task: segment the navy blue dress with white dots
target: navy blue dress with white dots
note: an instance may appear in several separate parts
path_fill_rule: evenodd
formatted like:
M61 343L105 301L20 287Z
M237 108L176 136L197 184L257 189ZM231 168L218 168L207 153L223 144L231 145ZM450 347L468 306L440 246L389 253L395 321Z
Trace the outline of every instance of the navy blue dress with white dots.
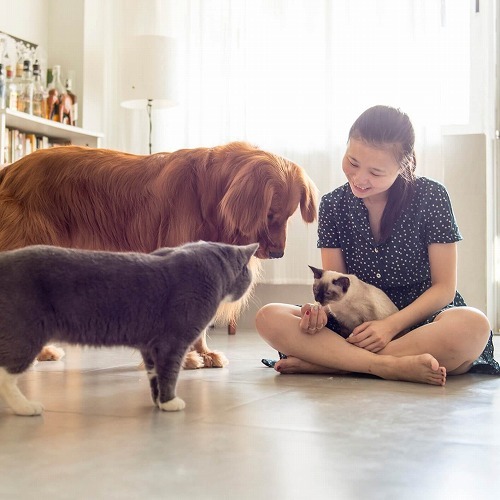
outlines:
M318 248L341 248L348 272L381 289L389 296L399 309L406 307L431 286L430 268L428 254L428 245L432 243L448 243L460 241L462 237L456 223L449 196L444 186L436 181L423 177L417 177L415 193L411 202L396 221L390 237L383 243L377 244L374 238L369 224L368 211L362 200L354 196L347 183L322 197L319 210ZM474 363L470 371L479 373L500 374L500 366L493 356L492 333L482 354ZM457 291L453 302L443 309L465 305L465 301ZM425 321L413 326L414 328L433 321L440 310ZM333 330L337 329L334 321L330 321L327 326Z

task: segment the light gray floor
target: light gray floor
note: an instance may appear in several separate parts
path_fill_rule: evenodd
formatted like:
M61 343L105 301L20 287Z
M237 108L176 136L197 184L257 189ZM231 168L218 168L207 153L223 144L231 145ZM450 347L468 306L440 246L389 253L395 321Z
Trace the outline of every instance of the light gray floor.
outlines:
M449 378L445 388L351 376L280 375L260 364L260 357L275 357L275 353L252 331L240 331L232 338L220 329L212 331L209 345L225 352L231 361L228 369L208 369L181 372L177 393L188 403L184 412L162 413L152 406L146 375L137 369L139 354L127 349L94 350L70 347L62 362L41 363L20 378L20 386L30 399L40 400L47 408L42 417L17 417L0 402L0 498L5 499L304 499L461 499L498 498L500 494L500 378L478 375Z

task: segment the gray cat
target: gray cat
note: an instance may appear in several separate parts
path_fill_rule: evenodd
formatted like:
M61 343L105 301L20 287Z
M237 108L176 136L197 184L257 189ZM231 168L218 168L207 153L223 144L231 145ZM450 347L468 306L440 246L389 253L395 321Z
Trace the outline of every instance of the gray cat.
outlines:
M185 353L211 321L222 301L235 301L242 297L251 283L251 272L246 265L259 246L255 244L240 247L219 243L198 242L184 245L175 249L163 248L150 254L124 253L66 249L49 246L35 246L0 253L0 394L17 415L38 415L44 410L40 403L28 401L16 385L17 376L29 368L44 345L50 340L90 346L126 346L136 348L141 352L148 373L153 401L163 411L176 411L185 408L185 402L175 395L177 380Z
M320 269L309 266L314 275L313 292L315 300L320 304L327 307L330 312L336 319L340 326L339 334L346 339L357 326L367 321L383 319L399 310L388 296L380 289L363 281L351 274L344 274L333 271Z

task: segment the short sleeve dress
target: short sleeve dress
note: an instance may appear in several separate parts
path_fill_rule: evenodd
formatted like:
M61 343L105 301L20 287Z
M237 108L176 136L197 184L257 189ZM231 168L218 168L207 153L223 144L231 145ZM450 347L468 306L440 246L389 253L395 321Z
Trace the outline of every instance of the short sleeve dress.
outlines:
M318 237L318 248L341 248L348 272L381 289L389 296L399 309L406 307L431 286L430 267L428 253L428 245L432 243L450 243L462 240L453 212L449 196L444 186L438 182L424 177L417 177L416 182L415 193L411 202L396 221L390 237L384 243L376 244L370 228L367 209L362 200L354 196L347 183L322 197L319 210ZM500 375L500 366L493 356L492 333L482 354L474 363L470 371ZM443 309L467 305L457 290L454 301ZM433 321L440 310L425 321L413 326L413 328ZM337 329L334 321L330 321L327 326L333 330Z

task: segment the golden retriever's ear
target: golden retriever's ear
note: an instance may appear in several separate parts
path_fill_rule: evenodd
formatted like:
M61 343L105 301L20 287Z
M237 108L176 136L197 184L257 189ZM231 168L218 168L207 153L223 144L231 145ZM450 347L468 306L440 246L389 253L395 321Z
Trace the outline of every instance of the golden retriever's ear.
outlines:
M318 188L303 170L301 170L300 177L301 175L302 189L300 204L301 214L304 221L308 223L311 223L315 221L317 217L318 203Z
M221 217L227 233L234 234L238 232L245 235L255 235L262 228L267 226L267 218L273 197L274 190L270 181L269 177L263 169L254 168L251 164L247 167L244 167L236 174L219 205L219 213Z

